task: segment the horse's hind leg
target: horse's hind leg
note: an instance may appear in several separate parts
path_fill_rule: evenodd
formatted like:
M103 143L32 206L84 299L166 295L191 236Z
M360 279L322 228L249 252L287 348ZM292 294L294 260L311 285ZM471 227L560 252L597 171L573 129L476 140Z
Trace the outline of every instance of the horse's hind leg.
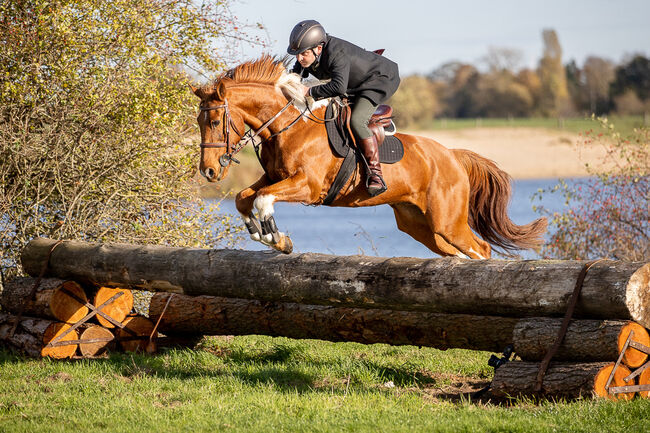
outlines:
M466 256L475 259L483 259L490 258L491 254L491 248L489 244L476 236L469 227L467 207L468 200L459 201L457 197L453 197L445 198L437 197L435 201L435 206L427 209L426 218L432 231L442 237L448 243L454 247Z
M426 246L435 253L444 256L460 256L462 255L458 250L443 239L440 235L433 233L424 215L419 208L411 204L404 203L391 205L394 211L398 229L408 234L415 239Z

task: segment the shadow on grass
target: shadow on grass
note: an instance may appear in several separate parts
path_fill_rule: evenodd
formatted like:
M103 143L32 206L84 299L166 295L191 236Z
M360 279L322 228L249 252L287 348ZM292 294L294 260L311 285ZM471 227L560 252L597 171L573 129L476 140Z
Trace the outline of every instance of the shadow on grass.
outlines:
M428 395L436 399L461 402L471 400L477 389L462 383L455 383L444 375L432 375L418 371L415 366L406 364L402 367L389 366L367 359L345 358L325 361L313 359L303 348L290 345L276 344L260 350L236 347L218 351L207 348L198 350L182 349L153 356L136 354L113 353L108 358L50 361L52 365L74 365L80 362L95 363L117 376L135 380L142 377L169 379L192 380L198 377L211 377L215 378L232 377L249 386L271 385L278 391L296 393L312 392L343 395L349 391L373 393L390 392L393 387L403 388L410 391ZM24 363L26 359L18 353L0 349L0 365ZM210 353L219 358L219 366L211 365L199 358ZM307 370L330 372L325 374L312 373ZM169 360L176 355L186 359Z

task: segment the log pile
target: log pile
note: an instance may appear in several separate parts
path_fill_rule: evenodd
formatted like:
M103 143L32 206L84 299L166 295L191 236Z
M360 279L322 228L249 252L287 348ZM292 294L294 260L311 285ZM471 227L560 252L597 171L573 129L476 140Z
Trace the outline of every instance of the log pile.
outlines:
M429 347L500 351L511 343L519 360L502 364L496 371L491 393L496 396L539 395L535 388L540 362L555 341L584 261L536 260L527 261L391 258L313 254L283 254L230 250L210 250L65 241L54 250L49 259L48 276L99 286L157 291L151 300L150 317L164 334L177 338L195 338L199 335L238 335L253 334L367 343L409 344ZM570 397L596 395L626 399L638 392L647 397L650 388L612 394L612 389L650 381L650 369L644 347L650 346L650 264L606 260L593 265L587 272L570 326L542 382L542 395L549 397ZM23 250L22 267L33 276L40 272L55 241L37 238ZM130 342L141 351L149 348Z
M133 307L133 297L130 289L88 286L80 284L72 280L49 278L42 279L37 286L35 278L24 277L15 279L7 283L0 294L0 343L18 350L32 357L49 357L58 359L74 357L78 353L83 357L97 357L109 350L122 349L128 351L155 351L157 334L150 338L155 327L147 318L136 315L129 315ZM32 297L34 287L38 288Z

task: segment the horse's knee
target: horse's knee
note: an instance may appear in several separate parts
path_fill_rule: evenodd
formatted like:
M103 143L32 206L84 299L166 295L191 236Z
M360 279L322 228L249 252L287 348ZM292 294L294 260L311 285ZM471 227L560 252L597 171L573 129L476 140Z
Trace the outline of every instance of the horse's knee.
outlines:
M253 208L253 202L255 195L255 191L250 188L248 188L236 194L235 200L235 204L236 208L240 214L245 215L251 215Z
M274 209L273 204L276 198L273 194L266 194L264 195L259 195L255 198L254 202L254 206L258 211L258 215L260 220L265 220L274 213Z

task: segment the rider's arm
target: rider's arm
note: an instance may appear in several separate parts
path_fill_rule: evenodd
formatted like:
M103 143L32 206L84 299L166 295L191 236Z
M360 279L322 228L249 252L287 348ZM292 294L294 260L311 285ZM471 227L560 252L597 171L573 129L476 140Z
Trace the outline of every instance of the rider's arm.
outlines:
M350 65L346 56L340 54L330 58L330 64L328 68L332 79L327 83L310 88L310 95L316 100L331 97L342 96L346 94L347 90Z

